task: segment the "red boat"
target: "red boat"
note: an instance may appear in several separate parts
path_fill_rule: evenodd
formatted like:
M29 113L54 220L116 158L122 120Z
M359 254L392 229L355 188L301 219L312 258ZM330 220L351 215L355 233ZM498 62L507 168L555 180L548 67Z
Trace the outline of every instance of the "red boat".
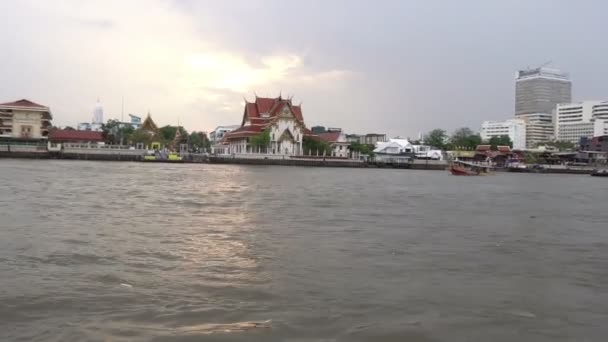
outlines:
M475 164L461 161L455 161L450 164L449 169L452 175L461 176L474 176L487 175L491 167L490 166L482 165Z

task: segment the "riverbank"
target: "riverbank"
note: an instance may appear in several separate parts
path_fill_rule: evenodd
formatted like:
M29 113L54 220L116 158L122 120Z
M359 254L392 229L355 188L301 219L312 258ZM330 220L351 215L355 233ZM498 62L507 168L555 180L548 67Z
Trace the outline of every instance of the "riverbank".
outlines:
M146 150L118 149L94 149L86 148L76 149L72 148L59 151L50 151L37 147L18 147L13 146L9 149L0 149L0 158L29 159L55 159L101 161L122 161L156 163L199 163L222 164L253 165L269 165L315 167L365 168L392 169L431 170L444 171L449 164L445 161L421 160L415 160L408 162L382 162L376 161L368 162L341 158L321 157L299 157L295 158L275 155L269 156L243 155L239 156L229 155L213 155L188 153L182 154L182 160L144 160ZM572 167L560 165L545 165L538 168L504 168L496 169L497 172L530 173L557 174L581 174L588 175L594 172L595 167Z

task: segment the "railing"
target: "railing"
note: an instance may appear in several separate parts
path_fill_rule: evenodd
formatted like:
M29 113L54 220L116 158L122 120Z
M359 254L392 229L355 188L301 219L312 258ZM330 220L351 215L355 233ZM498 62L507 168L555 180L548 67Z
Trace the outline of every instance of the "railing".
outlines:
M262 160L266 159L271 160L320 160L344 162L362 162L357 159L351 159L338 157L324 156L326 157L320 156L294 155L272 154L259 154L255 153L245 154L240 154L234 153L232 154L220 154L210 155L216 158L229 159L253 159Z
M67 143L63 143L63 147L65 148L80 149L88 149L111 150L134 150L136 149L132 147L127 145L109 145L87 144Z
M32 144L23 143L19 144L6 144L2 143L0 146L0 151L5 152L25 152L42 153L46 153L47 151L46 145Z

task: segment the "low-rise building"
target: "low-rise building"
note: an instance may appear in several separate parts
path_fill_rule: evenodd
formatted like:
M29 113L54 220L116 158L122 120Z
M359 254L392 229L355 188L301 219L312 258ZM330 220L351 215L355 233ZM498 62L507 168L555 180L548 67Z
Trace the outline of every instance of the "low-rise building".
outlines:
M354 134L346 134L345 136L347 141L351 143L355 142L358 143L364 143L364 135Z
M430 146L426 145L414 145L416 144L412 145L413 151L416 158L417 159L440 160L444 159L442 150L434 149Z
M335 157L346 158L349 156L349 148L350 142L346 139L346 135L342 131L341 129L334 128L330 128L324 133L318 135L320 140L327 142L330 146L332 150L331 156Z
M608 135L603 135L605 136L601 136L590 138L585 137L580 139L579 146L579 150L584 151L607 152L608 152Z
M129 118L130 116L130 121L129 123L133 129L137 129L142 126L142 121L141 116L136 115L132 114L128 114Z
M69 129L54 129L49 133L48 140L53 143L102 143L104 140L102 132L98 131L75 130Z
M215 130L209 133L209 139L212 145L216 145L220 143L224 137L225 134L239 128L241 126L237 125L222 125L224 126L219 126L215 128Z
M483 141L488 141L494 137L508 136L513 143L513 148L518 149L526 149L526 122L521 119L509 119L511 120L499 121L484 121L481 126L480 135Z
M51 124L52 116L49 107L35 103L26 99L4 103L0 104L0 139L40 140L47 139L48 134Z
M361 141L361 143L371 145L375 145L378 143L387 141L387 137L386 134L369 133L365 135L364 140L365 141Z
M104 140L102 132L98 131L65 129L54 129L50 131L48 138L48 150L52 152L56 151L60 151L65 144L83 144L92 145L103 144Z
M375 160L380 162L401 163L408 162L415 158L415 153L414 146L406 139L398 139L390 139L387 141L381 142L377 142L374 151L374 156Z

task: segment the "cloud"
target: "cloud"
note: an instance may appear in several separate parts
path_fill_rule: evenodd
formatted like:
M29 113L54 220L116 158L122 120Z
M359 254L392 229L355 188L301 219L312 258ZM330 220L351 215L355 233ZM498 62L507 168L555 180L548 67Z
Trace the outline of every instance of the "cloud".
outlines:
M162 125L176 122L178 118L192 129L211 129L216 125L239 120L242 113L241 103L243 97L256 91L263 93L277 84L289 82L309 84L320 78L325 82L340 82L340 71L324 70L316 71L304 64L303 51L287 51L258 55L223 46L221 36L208 36L200 33L196 24L201 19L176 8L173 2L161 0L107 1L63 1L51 2L30 0L11 4L11 11L16 14L1 25L0 42L10 41L14 48L0 58L0 62L19 66L20 71L8 70L8 74L18 85L5 92L6 96L18 98L29 96L50 106L54 112L56 124L73 125L77 122L88 120L95 98L100 97L105 107L106 116L118 117L121 110L121 98L125 98L125 111L142 114L150 110L155 120ZM18 41L8 34L10 27L22 33ZM36 79L38 90L28 86L26 79ZM23 58L22 51L29 51L29 57ZM7 4L0 5L0 10L4 10Z
M374 131L405 136L438 127L452 129L465 125L475 128L486 119L506 119L513 115L513 74L519 68L549 60L556 60L556 66L572 73L577 100L606 97L606 89L602 80L608 77L608 70L602 59L605 24L601 17L608 6L599 2L556 2L552 0L495 2L467 0L456 3L433 1L426 2L389 0L378 2L335 0L286 1L272 0L103 0L23 0L19 1L0 1L0 73L5 81L0 83L0 99L7 101L25 97L52 107L56 124L66 125L89 119L96 99L100 97L108 117L121 117L121 98L125 98L125 113L145 114L149 109L159 125L181 122L190 129L213 129L215 125L240 122L243 97L251 99L254 92L261 96L294 95L295 100L304 102L304 116L308 125L322 124L340 127L355 133ZM590 46L597 47L592 54L580 53ZM572 18L571 13L586 13L586 17Z

